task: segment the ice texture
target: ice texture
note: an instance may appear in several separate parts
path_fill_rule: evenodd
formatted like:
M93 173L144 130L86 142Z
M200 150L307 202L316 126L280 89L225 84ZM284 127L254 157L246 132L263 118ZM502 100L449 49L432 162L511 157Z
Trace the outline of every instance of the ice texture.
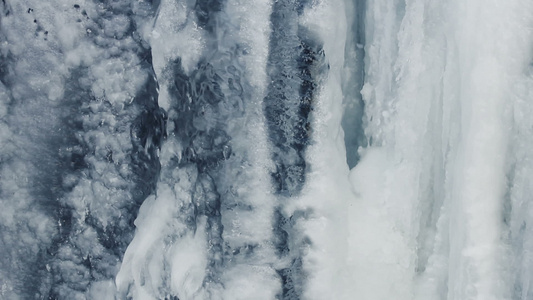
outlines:
M529 299L533 297L532 223L533 125L533 68L533 4L526 0L489 1L471 0L145 0L1 0L0 5L0 299L128 299L139 300L238 299L501 300Z

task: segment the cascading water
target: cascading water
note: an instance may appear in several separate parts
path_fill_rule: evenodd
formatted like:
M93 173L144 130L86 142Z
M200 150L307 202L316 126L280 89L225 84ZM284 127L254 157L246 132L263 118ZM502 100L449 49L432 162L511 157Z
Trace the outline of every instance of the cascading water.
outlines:
M87 0L1 0L0 15L0 299L370 299L438 300L443 299L531 299L533 295L533 208L531 204L533 167L533 122L529 117L533 112L533 4L525 0L492 1L468 0Z

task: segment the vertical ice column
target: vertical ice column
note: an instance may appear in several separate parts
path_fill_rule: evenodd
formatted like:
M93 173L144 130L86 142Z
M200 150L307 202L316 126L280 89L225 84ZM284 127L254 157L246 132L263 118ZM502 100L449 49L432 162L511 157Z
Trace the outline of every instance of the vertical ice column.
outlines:
M349 274L351 284L348 288L349 294L362 299L412 299L416 257L416 239L418 232L418 206L422 199L420 189L424 187L419 177L426 171L425 158L430 150L426 148L428 116L435 91L429 81L436 76L426 71L431 60L440 58L431 56L425 51L424 12L424 1L366 1L365 82L361 92L365 106L365 134L369 144L360 152L362 160L349 172L355 198L350 202L348 262L351 270Z
M283 299L349 299L351 296L345 292L350 283L345 280L350 271L346 269L347 231L347 206L352 195L348 183L348 167L346 161L344 138L341 126L342 112L342 84L341 79L344 63L344 51L346 32L346 23L343 1L324 1L315 3L304 3L298 17L298 25L297 37L289 36L291 42L300 39L305 47L313 46L306 53L313 54L310 58L305 60L304 70L311 76L302 78L303 86L309 84L313 87L310 100L303 92L306 88L301 88L300 101L310 101L310 114L305 116L308 123L304 150L299 153L304 160L305 174L301 177L300 188L282 190L280 194L280 211L282 215L290 217L286 227L289 253L284 259L292 257L295 262L288 269L293 271L285 277ZM284 93L285 97L279 98L287 101L291 99L289 93ZM293 117L292 121L296 124L301 115ZM279 50L271 47L271 51ZM291 73L281 73L286 76ZM289 284L294 280L294 286Z
M458 68L460 84L457 88L461 104L461 133L455 161L450 173L453 177L453 182L449 207L450 217L449 299L508 299L513 288L508 276L508 266L511 262L504 234L504 198L507 191L507 159L511 121L510 108L516 97L513 92L513 83L524 71L530 57L530 35L531 18L523 12L531 8L527 1L516 0L503 3L496 1L460 1L454 6L457 11L453 36L457 48Z
M225 243L226 261L224 268L220 271L224 287L222 299L274 299L281 291L281 280L275 268L278 261L273 241L272 225L274 217L274 208L276 204L268 172L271 167L263 107L263 99L266 93L268 79L266 68L269 50L268 42L271 32L270 15L272 8L272 2L268 0L255 1L239 0L228 0L225 7L225 12L230 20L226 26L239 29L235 31L220 29L225 33L219 37L220 45L219 51L224 52L230 49L236 52L234 60L226 68L229 74L222 77L229 83L225 93L229 99L230 110L238 110L231 114L228 131L232 138L232 156L219 176L219 189L226 193L222 198L221 221L224 227L222 237Z
M518 98L513 102L512 112L513 126L510 138L512 142L510 149L509 171L507 176L509 183L509 190L506 194L503 219L509 230L509 240L514 258L508 266L510 270L510 287L513 291L513 299L530 299L533 295L533 258L530 253L533 246L533 232L532 228L533 216L533 203L530 198L533 193L533 184L530 179L533 172L533 152L531 146L533 142L533 125L531 116L533 112L533 80L530 63L528 70L524 72L523 77L513 81L513 94Z
M365 44L365 30L364 25L366 0L345 0L345 11L347 24L346 37L346 41L344 49L344 69L342 75L343 107L343 115L342 124L346 149L347 162L350 168L354 167L358 163L359 157L358 148L366 143L363 126L364 106L360 92L363 86L365 74L364 66Z
M122 296L130 296L136 299L158 299L166 297L177 297L187 299L273 299L280 289L279 278L273 267L276 261L272 244L273 200L270 195L270 182L266 172L269 167L261 106L266 80L265 69L269 29L268 18L270 7L269 1L255 2L233 1L198 1L194 4L189 1L163 1L153 32L146 32L153 47L154 63L161 88L159 102L168 112L168 138L161 150L162 171L155 194L144 203L136 223L137 229L136 236L128 248L117 282Z
M330 254L318 255L322 261L318 262L308 256L311 251L330 251L327 247L335 244L325 242L324 232L317 230L308 231L307 225L318 226L315 222L324 222L329 228L336 220L342 229L342 216L334 217L328 209L322 209L326 200L321 192L333 191L309 192L316 181L327 181L327 175L321 173L324 161L310 158L310 151L318 151L324 154L333 155L341 160L327 163L342 173L342 166L346 166L342 135L339 122L342 115L340 83L340 76L342 68L346 21L342 16L338 24L330 21L337 7L341 12L344 4L340 1L314 3L307 1L278 1L273 4L271 17L272 27L268 65L269 84L264 103L264 108L275 169L272 173L272 181L277 199L274 229L277 251L280 260L277 271L282 281L281 299L293 299L320 297L327 287L339 293L340 289L329 287L328 283L316 284L324 278L320 271L329 272L333 269L337 270L338 265L327 265L325 257ZM336 200L329 203L332 211L340 201L333 192L329 196ZM325 116L330 108L334 110L331 119ZM310 182L310 175L317 175L315 171L321 175ZM324 142L324 135L332 139ZM330 185L333 190L338 185ZM321 182L320 186L324 187L325 182ZM343 257L330 253L334 257ZM333 146L327 143L333 141Z

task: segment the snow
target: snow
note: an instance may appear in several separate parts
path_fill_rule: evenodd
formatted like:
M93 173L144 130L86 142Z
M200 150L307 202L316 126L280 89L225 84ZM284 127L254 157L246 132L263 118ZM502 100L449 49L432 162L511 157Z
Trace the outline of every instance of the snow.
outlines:
M362 151L362 160L351 172L350 177L359 201L350 218L353 222L353 258L357 264L355 284L362 283L356 290L362 298L385 299L510 299L515 285L509 275L510 256L506 225L502 220L508 187L509 139L511 133L510 104L517 99L512 91L512 81L524 76L523 69L529 59L530 39L525 36L532 17L524 13L530 5L521 0L503 4L473 1L436 4L423 1L407 1L400 10L391 1L371 1L366 16L382 22L367 22L366 81L362 91L368 123L366 130L373 145Z
M278 8L292 17L285 48L290 58L297 58L302 34L324 52L324 65L308 68L314 90L304 151L291 148L294 161L304 152L305 172L302 189L282 196L274 186L274 143L263 104L272 87L269 60L288 57L271 55L274 0L226 0L219 10L209 7L214 29L202 28L197 2L188 0L162 0L154 12L149 1L114 1L108 6L97 1L44 1L24 0L2 2L0 25L0 141L0 297L12 299L45 296L51 291L70 299L163 299L174 295L182 299L277 299L289 288L302 299L453 300L529 299L533 297L532 222L533 98L533 5L526 0L438 0L309 0L291 8L292 2ZM150 179L133 173L134 126L160 126L168 135L151 159L161 164L161 171L150 173L158 164L140 160ZM187 77L187 84L202 86L198 93L219 89L223 100L197 98L175 99L176 76ZM293 90L281 95L299 100L303 73L299 62L288 62L280 75L290 79ZM156 104L168 113L167 126L142 123L141 113L157 112ZM155 78L159 92L145 96L146 81ZM135 190L137 184L154 179L154 190ZM185 149L205 142L201 149L188 158ZM196 137L207 133L218 136L209 142ZM185 111L196 114L185 122ZM302 104L290 102L289 109ZM151 51L152 62L144 55Z

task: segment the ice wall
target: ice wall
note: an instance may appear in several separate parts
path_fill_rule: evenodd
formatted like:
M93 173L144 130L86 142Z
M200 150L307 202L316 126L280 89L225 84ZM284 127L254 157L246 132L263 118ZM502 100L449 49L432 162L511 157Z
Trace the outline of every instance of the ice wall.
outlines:
M515 166L523 164L523 158L517 158L513 152L518 146L516 138L516 106L526 102L522 83L529 81L528 69L531 45L530 28L531 21L530 6L526 1L513 1L506 3L468 1L440 3L425 1L368 1L366 14L365 81L362 93L365 104L365 131L370 145L361 151L362 160L350 173L357 199L352 214L352 253L355 265L355 295L370 299L527 299L529 276L516 276L517 269L523 271L524 248L516 247L529 240L524 231L527 221L516 215L527 200L514 197Z
M532 170L532 71L531 66L533 7L527 0L490 1L472 0L256 0L89 0L71 1L3 0L0 4L0 254L0 298L11 299L403 299L531 299L533 290L531 181Z

